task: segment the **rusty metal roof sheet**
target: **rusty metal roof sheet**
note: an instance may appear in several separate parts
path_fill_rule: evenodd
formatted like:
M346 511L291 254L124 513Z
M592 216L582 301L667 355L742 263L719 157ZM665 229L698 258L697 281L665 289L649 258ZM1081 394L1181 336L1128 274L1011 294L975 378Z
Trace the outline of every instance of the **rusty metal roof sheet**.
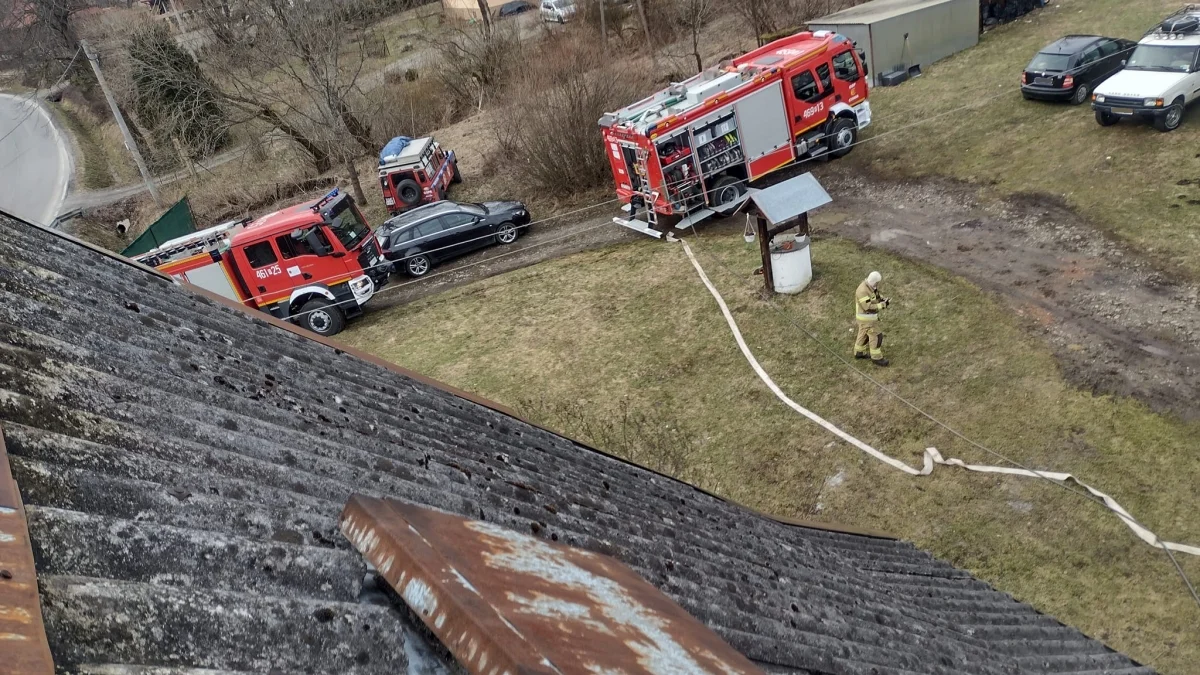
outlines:
M483 521L469 519L399 502L355 495L348 502L341 519L341 530L466 669L478 675L593 673L752 675L762 671L631 569L612 558L544 540Z
M0 646L0 672L27 675L52 674L54 667L42 620L36 574L24 510L17 487L10 470L2 432L0 430Z

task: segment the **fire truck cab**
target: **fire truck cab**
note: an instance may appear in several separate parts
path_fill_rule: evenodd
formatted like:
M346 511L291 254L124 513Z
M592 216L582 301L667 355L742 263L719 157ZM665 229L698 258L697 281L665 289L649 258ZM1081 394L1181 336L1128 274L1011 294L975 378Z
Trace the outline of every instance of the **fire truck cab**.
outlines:
M298 324L318 334L329 337L341 331L347 319L362 314L362 307L388 279L392 265L384 260L375 237L351 197L335 189L321 199L280 210L251 221L236 221L178 238L140 256L136 259L189 283Z
M711 215L731 213L748 198L749 183L806 157L846 155L857 141L858 133L871 122L866 67L852 40L829 31L803 32L781 39L709 69L616 112L605 114L599 122L619 195L630 215L613 221L658 238L665 233L658 225L659 216L680 216L676 227L681 230ZM637 219L640 208L645 210L646 220Z
M392 216L425 203L444 200L450 185L460 183L462 179L457 163L457 157L453 151L445 150L431 137L412 139L405 137L395 137L380 152L379 178L385 205Z

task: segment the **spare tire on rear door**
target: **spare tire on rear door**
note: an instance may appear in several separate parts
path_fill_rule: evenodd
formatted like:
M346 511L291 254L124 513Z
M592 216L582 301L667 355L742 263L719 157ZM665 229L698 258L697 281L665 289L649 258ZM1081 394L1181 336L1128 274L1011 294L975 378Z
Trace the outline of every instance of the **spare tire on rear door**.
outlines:
M396 184L396 190L397 196L402 203L407 206L415 206L421 201L422 191L420 185L414 180L410 178L401 181Z

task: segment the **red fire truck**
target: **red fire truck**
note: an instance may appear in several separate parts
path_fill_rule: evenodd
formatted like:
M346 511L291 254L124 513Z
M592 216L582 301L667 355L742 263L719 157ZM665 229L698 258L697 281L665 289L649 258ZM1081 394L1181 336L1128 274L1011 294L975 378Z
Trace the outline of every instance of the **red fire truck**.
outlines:
M326 337L341 332L346 320L362 313L362 307L387 280L392 266L384 260L375 237L350 196L335 189L322 198L268 214L253 221L234 221L175 239L135 258L176 278L298 324Z
M851 151L859 132L871 122L866 68L861 55L848 37L826 31L803 32L774 42L712 68L600 119L605 146L620 197L630 217L614 219L617 223L660 238L659 216L682 216L676 226L680 230L715 213L729 213L748 198L749 183L801 159L821 155L840 157ZM637 219L638 209L645 209L646 220Z

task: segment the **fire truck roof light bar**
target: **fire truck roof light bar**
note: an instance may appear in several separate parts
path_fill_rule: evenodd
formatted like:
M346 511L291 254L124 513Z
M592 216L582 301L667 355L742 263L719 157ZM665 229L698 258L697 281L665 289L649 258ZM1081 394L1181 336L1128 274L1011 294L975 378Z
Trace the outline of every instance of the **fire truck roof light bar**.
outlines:
M325 206L338 197L340 193L340 189L336 187L316 202L310 209L315 213L319 212Z

